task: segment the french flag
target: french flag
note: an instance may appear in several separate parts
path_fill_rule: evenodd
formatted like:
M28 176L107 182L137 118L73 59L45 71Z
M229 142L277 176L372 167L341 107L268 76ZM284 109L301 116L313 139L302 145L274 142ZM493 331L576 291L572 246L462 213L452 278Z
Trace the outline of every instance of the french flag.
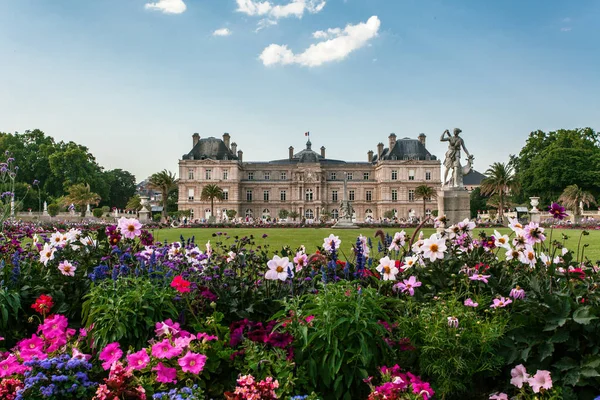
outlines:
M305 132L305 136L308 137L309 136L309 132Z

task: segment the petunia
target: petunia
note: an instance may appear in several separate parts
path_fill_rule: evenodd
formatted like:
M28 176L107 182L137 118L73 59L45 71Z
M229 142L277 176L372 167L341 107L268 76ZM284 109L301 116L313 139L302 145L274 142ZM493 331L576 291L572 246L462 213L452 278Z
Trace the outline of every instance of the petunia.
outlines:
M528 383L527 382L530 377L525 368L521 363L511 370L511 378L510 383L518 388L522 388L524 383Z
M152 369L152 370L157 372L157 376L156 381L162 383L176 383L177 381L176 379L177 373L176 369L167 367L160 362Z
M176 347L172 345L169 339L165 339L153 345L151 352L154 357L162 359L169 359L179 355L182 351L181 347Z
M139 351L128 355L127 359L129 367L136 370L140 370L146 367L150 361L146 348Z
M551 389L553 385L551 377L550 372L546 370L538 370L534 376L529 378L527 381L535 393L539 393L541 389L547 389L545 390Z
M123 353L118 342L114 342L109 344L100 352L99 359L105 363L102 363L102 367L106 370L110 369L111 365L115 362L119 360L123 354Z
M186 355L178 359L178 363L182 369L182 371L192 373L197 375L202 371L205 365L207 359L206 355L194 353L189 350Z

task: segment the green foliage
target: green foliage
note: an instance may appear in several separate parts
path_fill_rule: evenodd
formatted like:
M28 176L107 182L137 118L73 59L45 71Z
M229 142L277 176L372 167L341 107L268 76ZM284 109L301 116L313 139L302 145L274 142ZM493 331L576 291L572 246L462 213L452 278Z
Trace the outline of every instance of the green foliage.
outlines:
M294 210L289 213L289 217L293 219L294 221L301 215L296 211Z
M280 211L279 209L278 217L281 219L285 219L289 216L290 212L289 211L285 209L281 209Z
M76 184L68 187L68 195L64 199L64 205L73 204L78 207L81 211L81 217L85 217L87 205L98 204L100 200L100 196L96 193L92 192L89 185L85 184Z
M235 210L227 210L226 213L227 217L231 220L232 219L234 219L237 214L237 211Z
M61 206L57 204L49 204L47 208L48 214L52 217L54 217L58 215L61 209Z
M92 287L89 293L85 295L85 301L82 308L83 323L88 327L94 324L94 345L99 349L112 342L119 341L125 347L130 345L136 348L142 348L148 339L153 336L155 322L177 317L178 311L173 299L175 291L166 284L159 284L157 280L153 280L149 278L135 278L121 278L116 281L110 280L103 281Z
M482 195L492 195L497 196L497 206L500 222L503 218L504 209L507 205L506 196L511 192L515 193L518 192L519 186L518 182L514 174L514 166L510 163L494 163L486 172L486 178L482 179L480 191Z
M478 211L488 211L488 206L487 202L489 197L482 195L480 187L477 187L471 192L470 197L470 206L471 218L476 218Z
M589 192L580 189L577 185L574 184L567 186L559 198L558 201L562 203L565 207L573 212L576 217L580 214L580 205L584 204L589 207L590 205L595 203L596 201L593 195Z
M222 201L224 197L224 193L222 189L218 185L214 184L208 184L202 189L201 196L202 201L210 201L211 207L211 216L214 216L214 199Z
M21 310L21 298L19 293L4 287L0 286L0 331L5 332L9 329L14 327L19 319L19 317Z
M141 199L139 195L135 193L128 201L126 205L125 209L129 210L140 211L142 208Z
M118 209L122 209L126 208L128 200L135 195L136 189L136 179L134 175L127 171L120 169L115 169L104 172L103 176L109 188L108 197L103 201L110 210L110 207L117 207Z
M415 199L421 199L423 203L423 210L422 217L425 218L426 214L426 203L437 197L436 190L432 187L425 185L420 185L415 188Z
M160 191L161 195L162 202L163 208L162 213L162 217L166 219L168 212L168 201L169 195L177 189L178 180L172 172L165 170L155 173L151 175L148 181L150 188Z
M345 399L360 398L368 392L363 380L376 372L377 367L392 361L393 351L384 339L387 330L377 322L389 319L386 310L393 300L377 293L376 289L370 288L359 289L356 285L342 282L324 286L316 295L308 294L300 299L288 302L285 309L277 316L293 315L300 319L310 316L315 316L309 324L298 321L289 326L296 339L297 363L307 369L310 385L324 395L324 399Z
M398 322L400 331L410 338L412 343L416 346L419 369L424 377L431 381L436 392L442 398L450 398L463 399L478 386L482 386L486 379L499 373L505 362L498 354L502 338L506 331L509 318L505 310L479 313L470 307L465 307L458 297L451 295L426 302L409 302L406 307L399 310ZM448 317L458 318L458 328L449 327ZM482 298L480 303L488 303Z
M103 215L103 209L101 208L94 208L92 211L93 216L96 218L101 218Z

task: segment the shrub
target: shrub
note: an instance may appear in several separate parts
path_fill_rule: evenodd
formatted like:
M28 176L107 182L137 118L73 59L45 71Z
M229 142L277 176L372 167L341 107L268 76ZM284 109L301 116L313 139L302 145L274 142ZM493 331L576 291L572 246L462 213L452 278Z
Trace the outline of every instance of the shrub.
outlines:
M103 210L100 208L94 208L92 211L93 216L96 218L101 218L103 214Z
M57 204L49 204L47 208L48 214L52 217L54 217L58 215L60 211L61 207Z

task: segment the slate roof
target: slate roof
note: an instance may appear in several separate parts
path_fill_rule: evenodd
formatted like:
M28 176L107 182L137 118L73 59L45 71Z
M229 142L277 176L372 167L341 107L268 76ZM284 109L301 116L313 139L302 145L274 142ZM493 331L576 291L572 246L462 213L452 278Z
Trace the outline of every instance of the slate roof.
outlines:
M222 139L218 139L214 137L201 138L198 142L188 154L182 156L182 160L200 160L204 159L223 160L238 160L237 155L232 152L225 144Z
M486 178L486 176L479 172L473 169L470 173L464 176L463 177L463 184L467 186L476 186L481 185L481 181Z
M396 140L396 141L392 149L386 148L382 151L381 160L437 160L436 156L432 155L420 141L416 139L406 138ZM378 161L378 156L376 153L373 158L374 163Z

